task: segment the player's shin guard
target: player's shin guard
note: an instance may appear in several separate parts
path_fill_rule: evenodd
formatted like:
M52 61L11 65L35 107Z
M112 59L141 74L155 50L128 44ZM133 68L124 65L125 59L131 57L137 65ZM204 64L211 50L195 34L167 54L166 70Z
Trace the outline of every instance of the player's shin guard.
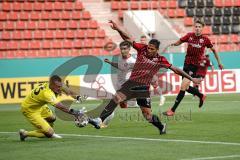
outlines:
M190 86L189 87L187 91L186 89L187 92L197 96L200 98L204 97L203 96L202 92L201 94L200 91L199 92L198 88Z
M174 113L175 111L183 98L185 95L185 91L181 90L179 91L181 92L179 92L177 97L175 101L175 103L171 109Z
M100 116L100 117L103 122L107 117L111 115L117 106L118 105L112 98L111 100L106 107L105 107Z
M158 116L154 115L152 115L152 120L149 122L152 124L156 127L161 130L163 129L163 125L159 119Z

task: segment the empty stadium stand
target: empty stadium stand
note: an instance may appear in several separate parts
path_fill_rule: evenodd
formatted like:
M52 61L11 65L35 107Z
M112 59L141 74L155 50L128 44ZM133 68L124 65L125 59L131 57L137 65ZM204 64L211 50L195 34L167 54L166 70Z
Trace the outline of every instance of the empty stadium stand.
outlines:
M107 42L112 41L106 35L104 30L98 25L98 22L91 17L91 13L85 9L82 2L78 1L67 1L62 0L56 1L30 0L26 1L22 0L5 0L0 2L0 58L30 58L53 57L63 57L89 55L103 55L116 54L115 52L111 53L103 50L103 47Z

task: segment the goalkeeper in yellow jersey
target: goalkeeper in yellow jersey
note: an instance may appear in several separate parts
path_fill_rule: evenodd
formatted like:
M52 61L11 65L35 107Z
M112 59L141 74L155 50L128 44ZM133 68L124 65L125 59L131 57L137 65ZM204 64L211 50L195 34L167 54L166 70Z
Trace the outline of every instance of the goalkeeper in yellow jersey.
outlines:
M70 109L57 100L57 96L61 94L61 92L63 92L68 95L72 96L75 99L80 100L81 98L82 97L76 94L63 84L61 79L58 75L54 75L50 77L49 83L43 83L38 86L39 87L34 88L31 92L24 100L21 105L21 111L23 114L31 124L35 127L36 127L36 130L30 131L25 131L24 129L20 129L19 133L20 137L20 140L23 141L28 137L36 137L40 138L44 137L53 138L61 138L61 136L57 135L54 131L52 127L53 123L56 119L55 115L52 112L47 105L48 104L49 104L67 113L74 115L79 115L78 111L71 109Z

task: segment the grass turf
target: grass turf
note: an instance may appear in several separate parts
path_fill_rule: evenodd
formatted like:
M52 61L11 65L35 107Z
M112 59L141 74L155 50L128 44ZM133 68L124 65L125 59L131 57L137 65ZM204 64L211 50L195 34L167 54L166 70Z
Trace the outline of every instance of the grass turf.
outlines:
M34 129L21 114L18 105L0 105L0 160L12 159L16 159L20 160L24 159L52 159L56 160L73 159L127 159L164 159L168 160L187 159L192 159L197 158L236 155L240 155L240 115L240 103L238 94L224 94L222 95L209 95L204 106L200 111L198 108L198 101L196 97L193 101L192 96L186 96L178 108L176 116L170 118L160 115L162 120L168 124L167 135L160 136L157 130L145 121L144 121L138 108L121 109L117 109L115 117L108 128L97 130L90 126L83 128L78 128L74 126L73 122L58 119L55 124L55 132L65 134L63 139L45 139L29 138L24 142L20 142L17 132L21 127L29 130ZM175 97L168 97L165 105L159 108L157 98L153 98L153 112L157 114L166 110L172 105ZM99 101L87 101L84 105L92 107L99 103ZM131 138L113 138L115 137L133 137ZM240 157L234 158L224 158L227 159L240 159ZM226 143L210 143L212 142L228 142Z

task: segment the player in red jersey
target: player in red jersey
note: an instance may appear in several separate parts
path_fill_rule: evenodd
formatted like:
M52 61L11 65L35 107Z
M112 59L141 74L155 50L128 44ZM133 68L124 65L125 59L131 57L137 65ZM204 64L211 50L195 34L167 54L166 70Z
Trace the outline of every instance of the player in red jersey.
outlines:
M166 58L158 54L160 43L157 39L153 39L149 41L148 45L134 42L125 32L121 30L117 24L110 20L110 22L112 29L117 31L124 40L129 41L132 45L137 51L137 58L129 79L125 82L110 101L105 107L100 116L100 118L92 119L90 124L94 125L98 130L102 121L112 113L120 102L128 100L134 98L136 98L141 110L143 115L148 122L152 124L159 129L161 135L166 133L166 128L165 124L162 124L157 115L152 114L151 107L150 95L149 90L149 86L152 80L153 76L157 73L160 68L165 68L170 69L176 73L183 76L197 84L201 83L201 79L193 78L186 73L182 70L173 66L173 65L168 62Z
M187 52L186 56L185 57L184 66L183 70L193 77L196 77L196 73L199 67L198 65L204 55L205 47L210 48L214 54L217 61L220 69L223 69L223 65L222 65L219 57L211 42L206 35L202 35L202 31L205 23L200 20L196 20L195 23L194 28L195 26L195 32L191 32L186 34L186 35L176 42L172 44L169 45L172 46L178 46L185 42L188 43ZM185 91L198 96L200 100L199 103L199 108L201 108L206 98L206 96L199 92L199 90L191 86L190 85L190 80L183 78L181 86L181 89L176 98L175 103L172 108L162 114L169 116L173 116L175 113L175 111L183 98L185 95Z

